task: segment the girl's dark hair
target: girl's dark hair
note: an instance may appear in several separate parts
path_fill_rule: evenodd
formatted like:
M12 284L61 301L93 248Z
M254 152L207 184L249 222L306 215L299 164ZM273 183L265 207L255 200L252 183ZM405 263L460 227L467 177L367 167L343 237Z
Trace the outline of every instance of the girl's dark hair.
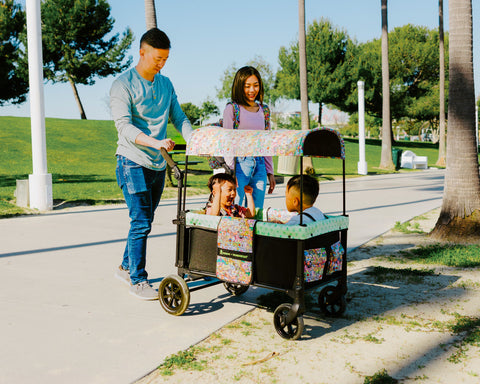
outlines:
M152 28L142 35L140 42L140 48L145 44L157 49L171 49L170 41L167 35L162 31L157 28Z
M232 92L231 97L232 101L238 104L243 105L248 105L244 90L245 83L248 77L252 76L252 75L256 76L259 82L259 91L257 97L257 101L263 104L264 92L264 88L262 80L260 74L257 69L251 66L244 66L238 70L235 76L232 86Z

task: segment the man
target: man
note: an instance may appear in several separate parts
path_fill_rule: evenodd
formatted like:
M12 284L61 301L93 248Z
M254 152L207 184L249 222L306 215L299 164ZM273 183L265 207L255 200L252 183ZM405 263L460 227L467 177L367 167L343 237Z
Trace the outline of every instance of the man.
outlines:
M162 147L169 151L173 149L175 144L172 140L166 137L168 118L187 141L192 131L191 124L179 105L173 86L168 78L159 73L169 56L170 41L166 34L154 27L143 35L140 42L140 58L137 65L124 73L113 83L110 93L111 112L118 132L117 161L116 176L129 210L130 228L122 262L114 276L130 285L130 293L141 299L153 300L159 297L148 281L148 275L145 269L147 237L151 230L154 214L160 200L164 185L166 163L160 153Z

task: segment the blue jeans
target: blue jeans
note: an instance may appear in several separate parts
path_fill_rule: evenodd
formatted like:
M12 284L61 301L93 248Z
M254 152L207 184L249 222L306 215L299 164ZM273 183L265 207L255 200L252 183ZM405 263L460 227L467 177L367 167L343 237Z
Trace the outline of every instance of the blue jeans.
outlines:
M117 156L117 162L116 175L118 184L122 190L129 211L130 223L130 228L122 262L122 268L130 271L131 284L135 284L147 280L148 275L145 269L146 261L146 253L147 237L151 230L153 220L155 211L158 205L164 188L165 170L161 171L156 171L145 168L122 156Z
M263 208L267 181L267 176L264 157L237 157L236 162L236 176L238 184L237 191L238 202L241 205L247 206L245 197L244 186L249 185L253 188L253 199L255 204L255 208Z

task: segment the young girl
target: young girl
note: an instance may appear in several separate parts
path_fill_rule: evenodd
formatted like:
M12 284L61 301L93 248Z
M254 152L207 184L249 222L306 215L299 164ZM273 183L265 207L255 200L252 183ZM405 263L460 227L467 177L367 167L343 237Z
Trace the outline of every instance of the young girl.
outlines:
M211 192L211 195L206 207L206 215L227 216L246 218L253 218L255 215L255 206L252 194L252 187L248 186L243 187L247 202L247 208L234 204L236 194L236 181L233 176L225 173L214 174L209 180L208 185Z
M234 129L234 121L238 122L237 129L260 130L264 130L271 127L266 127L264 111L266 107L263 103L264 89L260 74L254 67L247 66L239 69L236 73L232 87L232 102L239 106L239 116L235 117L235 109L232 103L227 104L223 116L223 127L229 129ZM237 157L235 162L231 159L226 163L233 169L235 165L235 174L238 182L237 191L240 205L244 204L245 193L243 188L247 185L253 187L253 200L257 208L263 208L266 188L267 178L269 182L269 188L268 193L271 194L275 187L275 182L272 159L271 157Z

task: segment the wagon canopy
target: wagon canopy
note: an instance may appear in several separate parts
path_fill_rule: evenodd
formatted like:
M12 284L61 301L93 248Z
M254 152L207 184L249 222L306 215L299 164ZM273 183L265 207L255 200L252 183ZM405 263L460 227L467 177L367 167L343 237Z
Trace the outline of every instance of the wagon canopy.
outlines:
M336 158L345 159L344 141L336 130L326 128L321 128L309 130L266 130L262 131L250 130L235 130L216 127L205 127L194 130L187 144L186 155L208 156L308 156Z

